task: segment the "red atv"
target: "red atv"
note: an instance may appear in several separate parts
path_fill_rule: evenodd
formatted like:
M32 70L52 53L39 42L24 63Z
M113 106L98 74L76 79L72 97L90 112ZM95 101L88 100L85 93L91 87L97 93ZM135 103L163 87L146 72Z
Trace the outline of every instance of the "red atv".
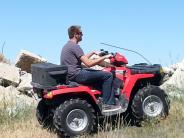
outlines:
M112 72L114 76L113 89L115 92L116 99L122 106L122 110L117 112L101 113L102 93L99 88L95 86L86 86L72 82L67 81L67 66L56 65L49 63L32 64L32 83L34 92L38 95L41 99L37 107L37 111L36 115L39 122L43 127L53 127L61 134L67 136L74 136L81 135L85 133L89 133L96 129L98 124L98 117L111 116L119 114L126 112L133 115L135 119L139 121L143 121L149 119L160 117L165 117L169 114L170 103L168 97L164 91L158 87L160 84L164 76L161 66L157 64L149 65L144 63L140 64L136 64L132 66L127 66L128 62L126 58L119 53L115 53L110 60L112 67L107 67L102 70ZM103 55L108 54L108 51L104 51L100 54ZM98 85L100 82L97 82Z

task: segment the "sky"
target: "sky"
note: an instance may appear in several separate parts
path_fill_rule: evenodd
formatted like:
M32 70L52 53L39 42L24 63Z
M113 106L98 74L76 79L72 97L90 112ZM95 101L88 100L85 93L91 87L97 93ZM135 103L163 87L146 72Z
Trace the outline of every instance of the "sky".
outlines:
M168 66L184 59L184 0L76 0L0 0L0 50L11 62L15 63L20 50L26 50L41 56L52 63L59 64L60 62L60 57L61 49L68 40L67 30L70 25L81 25L84 36L83 34L83 41L79 43L84 52L88 53L91 51L98 51L101 49L107 50L110 52L119 52L127 58L130 65L137 63L145 63L146 61L137 54L99 44L101 43L106 43L114 45L139 52L141 54L145 57L153 64L160 64L164 66Z

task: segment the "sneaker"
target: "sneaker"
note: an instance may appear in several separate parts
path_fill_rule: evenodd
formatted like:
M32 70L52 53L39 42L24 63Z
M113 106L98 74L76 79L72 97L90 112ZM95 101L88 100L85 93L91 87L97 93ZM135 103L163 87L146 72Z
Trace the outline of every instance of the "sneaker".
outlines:
M103 113L108 112L112 112L117 111L123 108L121 108L121 105L113 105L103 104L102 107L102 111Z
M124 109L127 109L129 101L128 100L123 97L125 96L120 96L118 100L116 97L115 101L116 99L116 105L122 105L120 106Z

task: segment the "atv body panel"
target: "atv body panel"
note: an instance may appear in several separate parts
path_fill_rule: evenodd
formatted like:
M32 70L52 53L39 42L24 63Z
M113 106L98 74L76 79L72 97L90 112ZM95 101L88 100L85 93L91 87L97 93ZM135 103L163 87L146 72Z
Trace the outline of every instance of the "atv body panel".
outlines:
M58 95L66 94L67 93L72 93L70 94L75 93L79 93L77 94L82 93L83 93L87 94L91 96L96 103L97 101L97 100L95 96L96 95L102 94L101 93L101 92L97 90L92 90L90 87L86 86L80 86L72 87L64 85L62 86L62 85L57 87L59 88L54 90L49 91L45 91L45 92L43 97L47 99L51 99Z
M101 90L96 88L93 86L86 86L73 82L68 81L67 74L68 69L66 66L47 63L32 64L31 68L32 72L32 82L33 90L38 96L41 100L38 105L37 112L37 118L41 125L46 126L54 126L59 134L64 134L64 136L76 136L81 135L85 133L91 133L93 129L98 127L97 124L97 116L102 117L107 116L118 115L122 113L127 111L130 116L139 121L145 120L153 117L163 116L167 116L169 112L170 104L168 97L163 90L158 87L164 76L161 66L157 64L153 65L149 65L144 63L136 64L132 66L127 66L128 62L126 58L118 53L116 53L113 58L110 59L110 62L113 66L105 68L101 71L112 72L114 80L112 89L115 93L115 99L122 108L116 112L110 112L102 113L102 102L103 102ZM109 54L106 51L102 54ZM114 85L118 86L117 89Z

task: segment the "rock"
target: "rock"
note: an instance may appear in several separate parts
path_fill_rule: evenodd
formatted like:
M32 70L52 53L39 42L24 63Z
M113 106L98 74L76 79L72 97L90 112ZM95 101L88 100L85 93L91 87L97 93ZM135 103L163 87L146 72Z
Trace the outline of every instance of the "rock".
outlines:
M37 100L31 97L21 94L19 95L17 95L17 105L20 107L22 107L26 105L27 106L36 106L37 104Z
M31 83L32 79L32 75L30 73L26 73L20 76L21 81L18 87L17 86L17 90L22 92L25 93L31 90L32 90L32 87Z
M171 66L169 67L171 68L165 69L166 75L170 76L168 77L167 81L164 82L160 87L160 88L165 90L171 97L175 97L180 99L184 99L184 60L182 60L182 61L178 63ZM172 74L170 75L167 74Z
M46 59L43 58L37 55L25 50L21 50L17 58L17 60L15 64L17 67L21 68L22 71L27 71L25 72L31 73L31 64L36 63L46 62Z
M175 71L172 67L163 67L163 69L164 73L169 74L169 76L173 74Z
M1 84L0 88L0 109L4 109L8 112L10 116L14 116L19 113L21 112L19 111L25 110L30 107L36 107L38 98L34 95L32 88L31 82L32 80L32 76L31 74L26 72L27 71L30 71L30 67L32 63L44 62L46 60L40 57L26 51L21 51L17 61L16 66L22 67L21 68L21 69L12 65L9 63L0 63L0 86ZM26 71L21 71L22 70L20 69L24 70Z
M170 85L168 84L166 85L162 86L164 85L160 86L162 90L163 89L166 93L167 92L168 95L173 98L183 99L184 97L184 89L180 89L174 86L175 85Z
M169 81L169 79L173 74L175 70L171 68L167 67L163 67L163 72L165 73L164 77L162 81L162 83L166 82L168 79Z
M1 82L0 80L2 86L7 86L12 85L17 86L19 84L20 80L20 68L15 67L15 66L4 63L0 63L0 78Z
M173 74L161 87L167 87L167 85L173 85L178 88L180 89L184 89L184 59L183 61L177 64L177 66L176 70Z

